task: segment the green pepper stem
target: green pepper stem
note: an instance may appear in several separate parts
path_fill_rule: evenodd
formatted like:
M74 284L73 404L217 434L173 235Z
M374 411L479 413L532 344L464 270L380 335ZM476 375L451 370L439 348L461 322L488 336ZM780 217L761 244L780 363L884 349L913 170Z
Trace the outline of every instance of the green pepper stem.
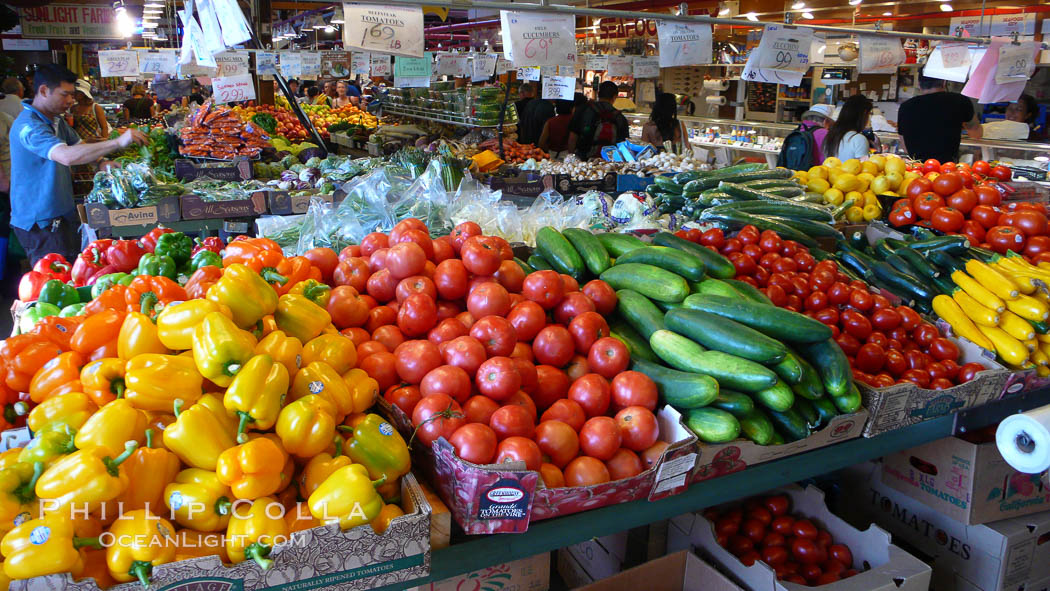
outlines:
M118 378L111 381L110 387L111 391L118 399L123 398L126 387L125 383L123 379Z
M147 428L145 431L146 444L146 448L153 448L153 438L154 432L152 428Z
M343 452L343 441L341 437L334 437L335 450L335 454L333 454L333 458L341 456Z
M348 425L337 425L336 429L344 432L348 432L352 433L354 431L354 427L352 427Z
M125 443L125 451L115 458L103 458L103 461L111 475L117 476L119 472L118 469L120 465L130 457L139 446L138 441L130 440Z
M128 572L128 574L137 578L143 584L144 588L148 588L150 584L150 576L152 568L151 563L144 561L134 561Z
M243 364L237 361L232 361L225 365L224 374L231 377L236 375L240 370L243 366Z
M236 411L239 418L239 422L237 434L237 442L242 444L247 442L247 436L245 430L248 422L255 422L255 420L249 413L242 411Z
M303 295L318 304L317 299L323 297L326 293L330 292L331 287L321 284L315 284L304 288Z
M281 275L274 267L268 267L261 270L259 274L266 282L270 283L285 284L288 280L285 276Z
M268 569L273 565L273 560L266 558L269 554L271 550L269 546L255 542L245 548L244 554L246 559L251 558L264 570Z
M72 540L72 544L75 550L86 546L90 546L97 549L102 549L102 545L100 541L99 537L92 537L88 538L82 537L74 537Z
M29 410L27 403L23 401L18 401L13 406L13 410L17 416L24 416L28 414Z
M372 483L375 488L382 486L386 483L387 477L385 474L376 480L373 480Z
M228 497L224 496L218 498L214 505L214 510L217 515L224 516L230 514L231 502Z
M44 462L37 461L33 463L34 472L31 478L26 482L15 489L13 493L19 500L23 504L31 502L36 498L35 491L35 486L38 480L44 471Z
M14 424L19 416L20 416L12 403L4 406L3 415L4 420L11 424Z
M144 293L140 296L140 312L146 316L153 317L154 308L159 302L158 296L152 290Z
M176 418L180 416L183 407L185 403L183 399L179 398L174 400L173 405L173 413Z

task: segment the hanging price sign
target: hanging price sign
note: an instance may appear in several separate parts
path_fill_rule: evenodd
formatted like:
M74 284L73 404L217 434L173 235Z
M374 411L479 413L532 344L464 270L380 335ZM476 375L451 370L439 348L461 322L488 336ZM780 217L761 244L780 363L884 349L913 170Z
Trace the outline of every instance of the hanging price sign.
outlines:
M517 78L526 81L539 81L541 74L541 67L521 67L517 69Z
M462 77L471 75L473 70L467 56L460 54L437 54L436 74L441 75L446 75L456 77Z
M279 55L279 66L282 75L289 78L296 78L302 75L302 59L301 54L289 52L281 52Z
M1027 81L1034 72L1035 67L1034 50L1034 43L1022 43L1016 44L1006 43L999 47L999 57L995 72L995 83L1000 85Z
M677 66L702 65L712 63L712 29L710 24L688 23L662 20L657 22L657 27L659 46L659 64L661 68Z
M370 54L367 52L351 52L350 69L351 75L363 75L368 76L370 72Z
M176 73L178 54L173 51L160 51L138 50L137 57L139 68L139 72L145 74L166 74L173 75Z
M318 77L321 73L321 53L313 52L300 53L302 64L302 75L305 77Z
M502 56L497 58L495 73L497 75L504 74L508 72L513 69L513 65L511 61L507 59Z
M610 77L622 77L631 76L633 72L633 62L631 56L609 56L608 61L608 67L607 72Z
M573 100L577 80L575 76L547 76L543 78L541 99L560 100Z
M536 13L520 13L508 11L500 11L504 52L516 67L529 66L560 65L576 64L575 17L571 15Z
M896 72L897 67L905 62L906 58L900 39L892 37L880 37L861 35L859 46L860 73L868 73L891 74Z
M430 78L432 71L432 59L431 55L428 51L424 57L417 58L409 57L398 57L394 63L394 75L397 77L414 78L425 77Z
M217 77L212 79L213 95L218 103L240 102L241 101L254 100L256 96L254 83L251 74L226 77Z
M658 57L635 57L633 61L633 75L635 79L644 78L658 78L660 74L660 66Z
M216 77L231 77L240 76L250 73L248 52L238 51L228 51L214 55L217 67Z
M486 80L494 74L497 66L498 58L496 54L481 53L474 54L472 62L472 81L477 82Z
M271 76L276 75L277 71L276 65L277 61L277 54L273 52L260 51L255 53L256 67L256 73L262 76Z
M424 53L423 13L421 7L393 6L381 6L361 4L343 4L344 19L343 32L344 47L411 57L422 57Z
M781 25L767 25L757 48L752 50L741 76L741 80L783 84L790 86L798 86L803 75L810 67L809 54L812 44L812 30Z
M101 77L132 77L136 76L140 73L138 61L138 56L135 51L123 50L102 50L98 51Z
M371 75L377 77L387 77L392 75L391 55L380 55L370 54L370 61Z
M581 69L597 71L606 71L609 67L609 56L603 55L582 55L583 67Z
M943 67L948 68L957 68L967 66L971 63L971 55L966 43L943 43L937 47L941 57Z

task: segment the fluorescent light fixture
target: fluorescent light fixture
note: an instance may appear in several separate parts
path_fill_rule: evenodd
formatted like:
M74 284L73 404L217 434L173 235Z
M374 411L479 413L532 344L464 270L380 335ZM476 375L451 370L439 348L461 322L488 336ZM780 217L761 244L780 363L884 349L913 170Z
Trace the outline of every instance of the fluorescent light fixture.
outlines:
M801 10L807 7L804 1L798 1L793 4L792 4L791 8L794 10Z
M135 24L125 7L121 5L115 9L115 19L118 33L123 37L131 37L135 32Z
M159 1L149 0L144 5L145 8L163 8L165 3Z
M718 16L725 16L729 14L730 13L730 9L728 7L724 7L719 9Z
M814 15L810 12L803 12L801 16L805 19L813 19Z
M862 0L849 0L849 5L854 6L861 4Z
M158 23L155 22L143 21L142 25L143 29L155 29L158 27Z
M884 16L893 16L893 13L891 12L885 12L881 14Z
M944 12L949 12L953 10L953 8L951 4L947 3L943 3L941 4L940 5L940 10Z
M757 15L753 12L749 12L744 15L748 20L755 22L758 22L759 19L758 19Z
M337 6L331 19L329 23L336 24L341 24L345 23L343 11L341 6Z

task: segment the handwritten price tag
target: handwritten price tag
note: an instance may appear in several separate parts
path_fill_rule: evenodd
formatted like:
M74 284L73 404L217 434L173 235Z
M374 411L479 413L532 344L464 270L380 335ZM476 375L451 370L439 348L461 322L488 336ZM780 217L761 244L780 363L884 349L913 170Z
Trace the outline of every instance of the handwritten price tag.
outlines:
M136 51L118 50L103 50L98 52L101 76L106 77L114 76L125 77L132 77L137 76L140 72L138 62L138 57Z
M473 56L472 65L472 81L477 82L486 80L494 74L499 57L495 54L488 54L480 53Z
M501 11L503 46L508 59L517 67L528 66L563 65L576 64L575 17L571 15Z
M381 6L358 4L343 4L345 24L343 28L343 38L345 47L412 57L423 57L424 49L423 15L421 7Z
M995 83L1000 85L1027 81L1035 70L1033 43L1023 43L1016 45L1008 43L999 47L999 57L995 73Z
M308 52L300 54L302 62L302 74L304 77L309 76L315 77L321 75L321 57L320 53L314 52Z
M622 77L631 76L633 72L633 66L632 57L628 56L610 56L608 60L608 67L607 72L610 77Z
M517 69L517 78L526 81L539 81L541 74L541 67L521 67Z
M302 75L302 59L300 54L289 52L281 52L279 55L279 63L281 74L286 77L293 78L298 77Z
M859 49L860 73L872 73L891 74L896 72L897 67L905 62L906 58L900 39L869 36L861 35Z
M394 63L394 75L398 77L413 78L430 77L432 72L432 53L426 52L423 57L418 58L410 57L398 57Z
M371 54L370 59L371 75L377 77L386 77L392 75L392 70L391 55L379 55Z
M582 55L583 61L583 70L606 71L609 67L609 56L603 55Z
M352 75L369 75L370 71L370 54L367 52L351 52L350 69Z
M813 37L812 30L781 25L767 25L757 48L752 50L741 76L743 80L784 84L790 86L798 86L803 75L810 66L809 54Z
M939 46L940 54L944 68L957 68L970 65L971 60L971 56L966 43L944 43Z
M511 61L501 56L497 60L495 72L496 75L504 74L508 72L513 69L513 65Z
M575 76L545 76L543 79L541 98L545 99L556 100L573 100L577 80Z
M256 72L261 76L272 76L276 74L277 70L276 66L277 62L277 54L274 52L268 52L260 51L255 53L256 65Z
M660 74L659 57L635 57L633 61L633 75L635 79L644 78L658 78Z
M712 29L710 24L697 24L662 20L657 22L657 27L659 46L659 66L663 68L670 67L708 64L712 62Z
M213 95L218 103L240 102L241 101L254 100L256 96L254 82L251 74L228 77L212 78Z
M216 77L230 77L239 76L250 73L249 64L249 56L248 52L236 51L227 51L214 56L217 66Z
M459 77L471 75L472 68L466 55L452 54L439 54L437 57L436 72L439 75L447 75L455 77Z
M140 73L165 74L173 75L176 73L178 54L173 51L160 51L138 50L137 55Z

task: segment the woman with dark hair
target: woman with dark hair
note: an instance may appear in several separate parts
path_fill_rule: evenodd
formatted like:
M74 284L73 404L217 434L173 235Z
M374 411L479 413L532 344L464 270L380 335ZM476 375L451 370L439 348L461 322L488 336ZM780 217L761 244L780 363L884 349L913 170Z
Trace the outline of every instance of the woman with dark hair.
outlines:
M852 159L860 159L869 156L870 143L862 133L868 126L874 103L869 98L858 94L848 98L843 105L837 118L824 139L823 152L827 157L833 155L843 162Z
M139 84L133 84L131 91L132 97L123 103L122 107L122 117L125 122L129 122L134 120L151 118L156 116L156 105L152 99L147 96L145 85Z
M641 142L650 144L659 149L663 148L665 141L670 141L674 144L684 144L684 140L687 136L683 126L677 116L677 105L674 94L669 93L659 93L654 102L650 118L643 127Z
M1022 94L1017 101L1008 105L1005 112L1005 120L1023 123L1029 126L1029 130L1028 141L1046 141L1046 136L1045 131L1039 126L1035 122L1039 109L1034 97L1028 94Z
M537 144L539 148L552 154L564 151L567 145L569 132L569 125L572 118L573 102L566 100L555 100L555 107L556 115L545 122Z

